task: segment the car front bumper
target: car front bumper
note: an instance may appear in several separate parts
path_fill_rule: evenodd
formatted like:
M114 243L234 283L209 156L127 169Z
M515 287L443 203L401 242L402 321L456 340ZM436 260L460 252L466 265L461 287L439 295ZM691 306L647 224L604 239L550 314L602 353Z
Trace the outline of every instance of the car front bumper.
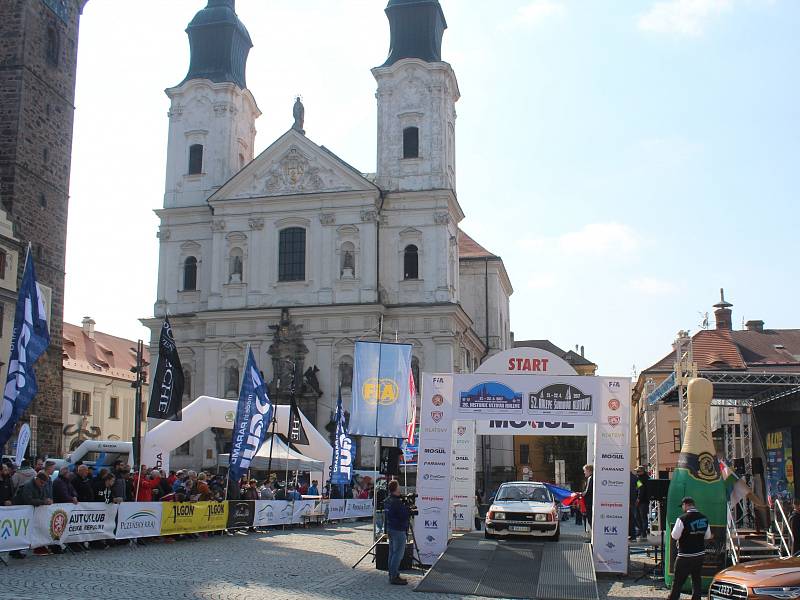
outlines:
M558 522L534 522L502 521L494 521L486 520L486 532L493 535L504 536L511 536L515 535L524 536L551 536L556 534L559 525Z

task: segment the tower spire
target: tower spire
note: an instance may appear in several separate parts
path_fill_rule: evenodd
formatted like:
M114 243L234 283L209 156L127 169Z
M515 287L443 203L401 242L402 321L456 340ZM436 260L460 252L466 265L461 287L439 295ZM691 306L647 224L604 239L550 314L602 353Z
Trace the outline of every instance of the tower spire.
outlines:
M385 10L390 24L391 39L389 55L386 61L382 66L389 66L404 58L416 58L429 62L440 62L443 33L447 26L443 12L438 0L390 0Z

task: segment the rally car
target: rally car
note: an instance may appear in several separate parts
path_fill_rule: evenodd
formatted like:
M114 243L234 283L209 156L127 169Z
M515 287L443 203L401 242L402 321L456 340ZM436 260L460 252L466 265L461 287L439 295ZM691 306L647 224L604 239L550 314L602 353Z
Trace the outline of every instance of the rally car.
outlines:
M559 510L553 496L544 484L536 482L509 482L501 485L486 515L485 526L485 538L493 538L515 536L525 536L546 537L556 542L560 536L560 527Z

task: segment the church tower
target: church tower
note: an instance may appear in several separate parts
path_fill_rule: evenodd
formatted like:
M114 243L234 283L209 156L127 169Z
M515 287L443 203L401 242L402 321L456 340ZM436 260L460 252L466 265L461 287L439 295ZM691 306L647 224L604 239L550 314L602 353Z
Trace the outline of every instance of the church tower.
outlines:
M391 38L389 56L384 64L371 70L378 83L378 145L377 168L378 185L388 191L408 191L446 189L455 191L455 104L459 98L458 84L452 67L441 59L442 36L447 26L443 12L438 0L390 0L385 11L390 24Z
M164 206L170 208L202 205L210 195L253 158L256 129L255 121L261 114L251 93L246 86L245 74L247 57L252 44L249 34L235 12L235 0L208 0L207 6L196 14L186 30L189 38L191 56L188 74L178 86L165 90L170 99L167 165Z

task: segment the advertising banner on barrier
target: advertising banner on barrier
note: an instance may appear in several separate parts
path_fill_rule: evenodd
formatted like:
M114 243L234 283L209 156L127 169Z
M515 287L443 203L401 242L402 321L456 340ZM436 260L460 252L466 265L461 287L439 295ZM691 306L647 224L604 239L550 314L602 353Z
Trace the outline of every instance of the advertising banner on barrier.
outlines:
M33 526L31 530L31 547L37 547L56 544L62 545L64 543L63 539L66 535L67 525L70 513L76 505L70 504L54 504L35 507L33 519Z
M155 502L131 502L118 504L116 539L127 539L145 537L159 536L161 531L162 511L163 506L171 506L167 503Z
M203 502L190 503L165 503L162 513L161 528L161 535L192 533L223 529L227 528L227 513L228 506L226 502Z
M302 523L302 516L313 512L316 502L312 500L304 500L300 501L294 501L292 511L292 523Z
M255 511L255 501L241 500L237 501L228 501L228 510L227 529L242 528L254 527Z
M68 543L88 541L103 539L114 539L115 535L116 519L119 504L108 504L100 502L91 503L81 503L74 505L68 519L66 532L61 539L61 543Z
M0 552L4 552L28 548L30 544L30 534L32 527L34 512L34 507L30 506L11 506L0 508Z
M370 500L346 499L345 518L371 517L373 513L373 500L369 499Z
M327 520L337 520L345 518L346 504L346 500L342 499L333 499L326 502L327 510Z
M257 500L255 504L254 527L260 527L287 524L291 524L293 511L291 502L279 500L275 501Z

